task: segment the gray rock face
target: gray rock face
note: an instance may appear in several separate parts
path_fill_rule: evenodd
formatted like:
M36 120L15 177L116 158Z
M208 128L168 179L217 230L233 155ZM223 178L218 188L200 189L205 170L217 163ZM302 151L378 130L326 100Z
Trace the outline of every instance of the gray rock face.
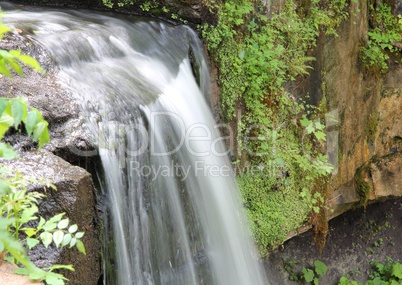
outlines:
M100 263L100 256L101 248L96 196L95 190L91 175L83 168L69 164L84 165L88 158L80 156L80 152L92 150L88 134L85 130L78 106L68 93L60 88L55 77L57 69L54 65L50 56L39 46L34 44L26 38L24 33L20 34L16 32L7 35L0 45L0 49L21 49L23 53L28 54L36 58L47 71L45 75L38 74L27 68L23 68L24 76L10 78L0 77L0 97L22 97L28 99L29 105L38 109L49 123L51 143L46 145L41 151L37 153L37 145L24 135L24 132L10 132L4 140L14 146L22 158L4 162L10 168L34 177L42 177L50 180L57 186L57 191L50 190L42 185L33 185L29 188L45 193L49 197L40 201L40 214L46 218L64 211L72 224L76 223L81 231L86 231L83 240L88 255L80 254L77 249L63 250L39 248L29 253L33 261L40 267L47 267L54 263L63 264L72 264L75 268L76 272L65 272L66 277L70 279L69 284L90 285L97 284L101 274Z
M51 181L57 186L57 191L40 184L31 185L28 189L40 192L48 196L41 201L39 207L40 211L40 215L47 219L56 214L65 213L70 220L70 225L75 223L79 226L79 231L86 231L82 240L85 244L87 255L80 254L77 249L67 249L59 250L53 247L46 248L39 246L29 252L32 261L39 267L48 267L55 263L60 264L71 264L75 267L75 272L65 272L66 277L70 279L69 284L97 284L100 274L100 250L99 236L100 232L98 222L96 207L95 191L91 176L87 171L80 167L71 165L61 158L47 151L33 152L22 152L20 159L4 162L11 170L17 170L27 176L38 178L43 178Z

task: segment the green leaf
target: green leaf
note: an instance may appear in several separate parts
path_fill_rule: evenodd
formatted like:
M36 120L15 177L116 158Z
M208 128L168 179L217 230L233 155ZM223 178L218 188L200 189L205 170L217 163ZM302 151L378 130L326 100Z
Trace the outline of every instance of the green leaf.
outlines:
M21 56L21 52L19 50L11 50L10 53L20 60L23 64L28 66L38 72L44 72L44 71L40 65L37 60L30 56L22 54Z
M65 234L63 238L63 240L61 246L63 247L70 243L70 242L72 238L71 234Z
M26 268L19 268L14 271L15 274L24 275L28 276L29 275L33 272L32 271Z
M37 227L38 230L42 228L46 221L43 217L40 217L40 220Z
M44 224L43 229L43 230L47 231L51 231L55 229L56 229L57 225L56 222L50 222L48 221Z
M10 186L6 183L4 181L0 180L0 195L9 193L10 189L11 190Z
M16 129L21 122L24 117L26 117L26 111L27 113L26 106L25 106L18 100L13 100L11 104L12 104L12 115L14 119L14 126Z
M64 285L65 283L62 278L52 275L48 275L45 280L48 285Z
M73 266L71 265L66 265L54 264L56 265L52 265L51 270L60 269L65 269L71 271L73 271L74 273L75 270Z
M4 251L4 247L5 249L4 244L0 238L0 251Z
M49 246L53 239L53 235L51 233L47 232L42 232L44 233L41 233L40 237L43 243L46 248Z
M316 122L315 123L315 128L319 130L323 130L325 127L326 126L322 124L318 121Z
M69 223L69 219L67 218L62 220L58 223L57 228L62 229L68 228L67 227Z
M402 264L398 262L396 262L392 265L392 269L391 272L392 276L396 277L400 279L402 279Z
M311 121L307 119L305 115L304 115L302 119L303 120L300 120L301 125L305 128L306 127L309 125L313 124L312 123Z
M0 118L0 138L2 138L7 131L14 123L14 119L8 114L4 112Z
M75 238L79 239L83 237L84 233L85 232L78 232L75 234Z
M37 231L33 228L24 228L20 230L23 230L28 237L31 237L36 234Z
M27 238L26 241L29 249L32 249L34 247L38 244L39 244L39 240L32 238Z
M60 230L53 232L53 240L57 248L59 247L63 240L64 236L64 232Z
M55 224L54 227L52 225L52 229L55 229L57 225L56 223L58 223L62 218L65 214L66 213L61 213L59 214L54 216L47 221L45 225L48 224Z
M0 142L0 156L8 160L13 159L18 157L18 155L15 151L10 145Z
M38 122L34 130L34 139L38 139L42 136L44 132L47 127L47 122L43 121L39 122Z
M314 278L314 274L313 270L304 268L302 270L303 276L307 283L308 282L312 282Z
M45 143L50 141L50 139L48 129L48 122L44 121L40 121L36 126L33 133L34 135L34 139L38 139L39 141L39 149L41 149L44 144Z
M30 275L28 275L30 279L35 280L43 280L46 274L47 273L42 270L34 270L34 271L33 273L31 269L30 271L32 272L28 274Z
M68 230L69 233L74 233L78 230L78 226L75 224L71 226L70 226Z
M23 224L28 222L32 220L36 220L37 218L35 215L39 210L37 206L35 204L31 204L31 206L24 209L21 215L20 222Z
M14 70L19 76L22 76L23 74L22 68L21 67L17 61L13 58L10 58L7 62Z
M4 98L0 98L0 116L1 116L9 103L9 101Z
M68 247L72 248L74 245L75 247L75 245L77 241L77 239L76 238L72 238L70 242L70 246Z
M0 39L2 38L1 36L8 32L12 30L12 29L0 23Z
M316 271L317 275L321 276L325 274L326 273L328 268L327 267L324 263L319 260L316 260L314 263L315 269L315 273Z
M324 132L320 131L315 131L317 132L314 132L315 137L319 140L327 141L326 140L326 134Z
M11 77L11 74L8 68L7 69L7 64L5 62L1 57L1 54L0 56L0 74L2 74L8 77Z
M85 255L86 255L86 253L84 245L82 241L80 240L76 240L76 246L79 251Z
M37 125L39 119L38 112L39 111L34 110L30 110L32 111L28 112L25 122L25 126L28 136L30 136L34 130L36 125Z
M48 123L46 121L46 128L43 133L41 137L39 139L39 149L41 149L45 143L46 143L50 142L50 138L48 129L47 127Z
M315 131L315 127L314 129L313 124L311 124L307 126L306 129L308 133L309 134L313 133Z

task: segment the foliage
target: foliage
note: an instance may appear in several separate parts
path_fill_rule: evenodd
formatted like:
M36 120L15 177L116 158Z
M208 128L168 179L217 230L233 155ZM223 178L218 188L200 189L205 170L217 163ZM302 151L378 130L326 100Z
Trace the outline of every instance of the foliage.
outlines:
M365 181L364 176L365 178L365 169L367 169L363 166L359 168L356 171L354 178L355 188L358 194L360 199L359 204L365 207L366 207L369 197L370 189L371 189L369 184Z
M310 284L311 283L315 285L319 285L319 279L324 275L325 275L328 269L326 265L326 264L319 260L315 260L314 263L314 268L310 268L304 267L301 270L301 272L294 272L294 265L296 264L287 264L286 268L285 268L289 274L290 280L295 281L303 281Z
M20 50L12 50L8 51L4 50L0 50L0 74L2 74L11 77L11 70L14 70L18 75L22 76L22 69L19 62L30 67L36 71L43 72L43 70L37 61L33 58L27 55L21 54ZM4 34L11 30L9 27L5 26L0 22L0 40L2 39Z
M400 49L393 44L400 43L402 39L402 19L394 16L391 11L391 7L385 3L381 3L375 10L373 6L370 6L372 28L368 33L368 40L366 45L361 48L362 60L365 65L368 69L384 73L388 70L388 64L387 62L390 57L390 54L397 54Z
M256 178L245 170L240 172L239 182L248 207L247 210L261 254L265 254L267 248L280 243L287 234L307 219L309 210L319 211L318 206L323 198L322 191L316 184L317 179L326 179L333 168L322 153L325 143L325 129L319 109L314 109L285 91L284 84L308 73L311 69L310 63L315 59L307 54L316 44L316 38L321 33L336 35L335 29L343 19L348 17L346 0L336 0L284 1L282 7L264 6L262 1L235 0L223 2L219 4L212 3L210 9L218 9L218 21L216 25L205 24L202 28L202 34L207 43L208 50L219 70L219 81L221 89L221 108L227 121L236 119L238 126L238 142L253 167L266 168L279 163L281 167L267 174L265 178ZM264 186L257 187L263 179L267 180ZM239 109L242 111L240 116L236 113ZM253 197L256 201L247 201ZM259 205L251 207L254 202Z
M41 242L47 247L52 243L57 247L63 247L67 245L71 247L76 246L78 250L85 254L85 249L81 239L84 233L78 231L77 225L69 225L69 219L63 219L64 213L55 216L46 221L42 216L38 221L38 203L45 195L35 191L28 191L27 185L34 183L42 183L50 187L56 188L51 183L28 177L18 172L12 172L3 167L0 170L0 252L5 254L7 260L24 267L19 268L15 273L27 275L33 280L45 280L48 285L63 285L66 278L62 275L52 271L59 269L75 270L71 265L54 265L49 268L41 269L35 266L29 258L23 245L24 243L30 250ZM23 124L28 135L39 141L39 150L45 143L50 141L48 129L48 124L37 109L27 106L27 100L20 98L0 98L0 141L10 128L17 128ZM15 50L8 51L0 50L0 74L12 77L12 70L21 76L22 70L20 62L39 72L43 71L38 62L34 59ZM10 145L0 142L0 156L6 160L18 158L18 155ZM0 39L9 29L0 23Z
M180 16L181 13L180 8L175 14L172 10L178 10L173 6L163 6L160 1L152 0L143 1L131 0L120 0L116 1L110 0L102 0L103 4L108 8L112 8L116 6L120 7L136 5L144 12L146 12L148 15L159 16L163 13L165 18L170 18L173 20L186 24L189 22ZM166 3L169 5L169 2Z
M246 174L239 175L237 180L243 196L246 211L250 219L250 224L261 255L265 255L268 248L272 248L278 246L286 237L290 231L298 227L304 220L305 216L309 213L310 209L309 205L305 200L300 198L299 194L295 188L290 187L290 183L285 179L279 179L281 174L279 170L277 174L278 178L271 174L267 175L266 171L261 171L257 169Z
M38 140L39 144L39 149L41 149L44 144L50 141L48 129L48 123L43 118L41 114L37 109L27 106L27 100L22 98L0 98L0 140L10 127L17 128L22 122L24 125L28 136L32 135L34 140ZM16 158L17 155L13 149L8 145L4 143L0 143L0 153L4 158L9 159Z
M318 260L317 259L314 263L314 270L306 268L303 268L302 271L304 280L308 283L312 282L314 285L318 285L319 283L319 278L324 275L327 271L327 266L322 262Z
M376 261L371 262L372 268L369 275L369 280L365 282L359 282L351 280L346 276L342 276L338 284L341 285L397 285L402 283L402 264L393 260L389 258L385 264L380 262Z

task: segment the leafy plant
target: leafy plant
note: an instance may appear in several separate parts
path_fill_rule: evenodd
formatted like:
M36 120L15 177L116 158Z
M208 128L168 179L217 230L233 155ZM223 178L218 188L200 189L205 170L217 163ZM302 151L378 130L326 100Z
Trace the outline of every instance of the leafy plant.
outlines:
M402 283L402 264L398 262L391 260L393 259L388 258L386 263L384 264L380 262L376 261L371 262L372 268L369 275L369 280L365 282L359 282L352 280L350 280L348 276L342 276L338 284L341 285L398 285Z
M401 18L397 18L392 14L390 5L384 3L380 3L376 10L370 5L372 29L368 33L368 40L365 46L361 47L362 61L368 69L384 73L388 70L388 64L387 62L390 57L390 54L397 54L401 48L396 45L402 41L402 23Z
M306 268L307 267L302 268L301 272L294 272L294 270L293 266L286 268L286 269L289 274L290 279L294 281L298 281L299 280L314 284L315 285L319 285L319 279L324 275L325 275L328 269L326 265L326 264L319 260L315 260L317 261L314 261L314 269Z
M66 279L63 275L53 272L57 269L75 270L71 265L54 265L49 268L41 269L35 266L29 258L23 243L30 249L42 242L46 248L52 243L57 247L76 246L78 250L85 254L85 249L81 239L84 233L78 231L77 225L69 225L69 219L63 219L64 213L55 216L46 221L42 216L36 225L34 224L38 219L38 201L46 196L36 191L28 191L27 186L32 183L42 182L49 187L56 188L49 182L28 177L18 172L11 172L0 164L0 222L0 251L7 260L13 262L22 267L15 272L26 275L35 280L45 280L48 285L62 285ZM10 128L17 128L23 124L28 135L39 142L39 150L45 143L50 141L48 128L48 124L37 109L28 106L26 100L21 98L0 98L0 141ZM39 72L43 71L38 62L31 57L14 50L10 51L0 50L0 74L11 76L13 71L22 76L22 70L20 62ZM8 160L19 157L12 147L4 142L0 142L0 157ZM9 29L0 23L0 39Z
M209 9L218 11L218 20L216 25L205 24L202 28L202 34L207 44L208 50L219 71L219 81L221 89L221 107L225 120L237 123L237 140L242 150L241 157L253 167L266 169L278 164L282 166L266 174L266 180L277 182L265 184L265 189L253 187L260 182L253 180L253 175L242 169L238 172L241 189L247 205L254 203L246 200L250 197L258 196L257 207L247 209L253 231L259 245L261 254L265 254L268 247L278 244L279 236L286 237L285 231L289 232L308 219L309 209L319 213L320 200L325 198L323 187L317 181L326 179L333 169L322 150L326 140L325 127L321 122L319 110L312 107L285 91L284 84L308 74L315 59L307 54L316 44L316 38L321 33L336 35L335 29L348 15L347 8L348 2L344 0L328 1L286 1L279 7L269 6L257 1L236 0L219 3L212 1ZM290 211L295 215L288 215L283 219L277 219L276 214ZM280 228L280 234L272 235L270 228ZM290 202L285 206L281 201L280 194ZM281 220L281 224L264 224L270 222Z

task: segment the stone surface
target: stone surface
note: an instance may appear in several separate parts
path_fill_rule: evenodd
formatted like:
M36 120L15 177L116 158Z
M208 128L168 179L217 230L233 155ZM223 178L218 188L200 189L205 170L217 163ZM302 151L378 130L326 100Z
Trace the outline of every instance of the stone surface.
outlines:
M173 22L177 22L179 17L189 22L190 25L200 24L202 22L211 22L215 21L216 15L205 6L206 1L196 0L167 0L155 1L139 0L131 1L132 4L121 7L116 3L128 1L111 0L114 5L112 9L107 8L103 3L102 0L67 0L63 1L53 0L11 0L11 2L21 5L31 5L50 6L88 9L106 11L113 11L125 14L146 16L155 17ZM146 8L141 8L148 6L150 3L157 3L157 6ZM174 17L170 17L173 13Z
M100 274L100 256L101 246L99 240L100 232L97 215L94 188L91 176L88 172L77 166L73 166L59 157L45 150L39 152L25 152L21 153L21 158L9 161L2 161L7 167L30 177L49 180L57 187L56 191L41 183L32 184L28 189L40 192L48 196L39 203L40 215L47 219L52 216L61 213L65 213L70 220L70 224L77 224L80 231L86 231L82 241L84 242L87 254L85 255L79 253L77 249L68 249L58 250L53 247L47 249L42 246L28 252L32 261L39 267L48 267L55 263L62 264L71 264L75 267L75 272L66 271L65 276L70 279L69 284L86 285L97 284Z
M8 263L10 262L0 261L0 284L9 285L43 285L43 283L39 282L34 282L28 278L28 277L15 274L14 272L18 267L14 264Z
M25 33L21 34L14 32L9 34L0 42L0 48L8 50L15 49L20 49L24 53L32 56L38 60L41 65L47 72L43 75L39 74L23 66L24 77L15 76L14 78L0 77L0 95L3 97L18 97L27 99L29 105L40 110L43 116L49 123L49 128L51 136L51 142L44 148L62 157L71 163L78 164L86 159L81 153L90 151L92 154L96 154L96 152L91 152L92 147L88 140L90 136L84 125L84 119L81 115L80 111L80 107L69 93L61 88L56 79L57 69L53 62L51 57L44 49L28 40ZM28 150L32 148L32 143L25 135L21 136L16 135L7 139L17 148L23 150Z
M314 64L314 70L298 92L302 94L310 93L312 103L317 103L322 97L326 98L328 112L332 113L338 120L338 124L328 127L328 140L333 143L332 156L332 162L336 167L329 184L327 206L332 210L328 212L328 217L332 218L344 212L359 202L360 198L356 191L356 187L354 179L357 169L363 167L366 171L366 179L370 186L369 200L376 200L388 197L402 195L400 180L402 163L400 159L402 130L402 102L401 98L402 88L402 65L391 65L389 72L385 75L373 74L364 69L359 54L361 43L367 40L368 22L368 4L367 0L362 0L351 4L351 17L338 28L338 37L320 36L315 54L317 60ZM386 175L388 170L394 175Z
M29 105L39 109L49 124L51 143L46 145L41 152L37 153L37 144L32 143L23 132L11 132L4 139L19 151L21 159L6 162L10 168L35 177L43 177L52 181L59 190L53 191L39 184L31 186L31 188L45 193L49 197L40 203L40 214L46 218L57 213L65 212L72 223L77 223L81 231L86 231L83 240L87 252L86 256L80 253L75 248L71 250L58 250L54 248L45 249L43 246L29 252L33 261L40 267L46 267L55 263L62 264L74 264L75 272L63 272L70 280L69 284L90 285L97 284L101 274L100 269L100 253L101 249L100 236L100 228L96 206L95 191L91 175L82 168L71 164L87 166L88 158L81 156L83 151L92 151L92 147L89 141L89 136L83 125L84 120L81 116L78 105L66 90L61 89L56 79L57 69L48 53L39 46L28 40L23 30L22 34L10 33L0 42L0 49L20 49L25 53L37 58L41 65L46 70L46 74L40 75L27 68L23 67L24 77L16 76L12 78L0 77L0 97L22 97L28 99Z

